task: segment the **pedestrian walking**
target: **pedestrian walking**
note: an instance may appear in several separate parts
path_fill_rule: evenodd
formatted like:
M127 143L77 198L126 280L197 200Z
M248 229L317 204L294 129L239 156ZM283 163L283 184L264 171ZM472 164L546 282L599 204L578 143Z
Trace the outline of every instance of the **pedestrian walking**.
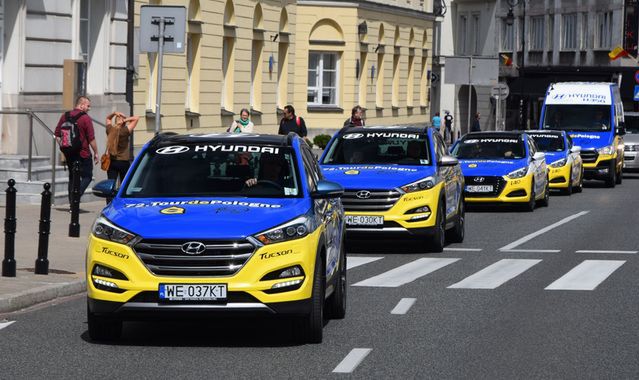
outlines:
M352 108L351 115L344 123L343 126L346 127L354 127L358 126L362 127L365 126L365 122L363 118L363 113L364 111L362 107L358 105L356 105L356 106Z
M479 132L481 131L480 122L480 114L478 111L475 115L475 117L471 128L471 132Z
M227 132L236 133L253 133L254 124L250 121L249 117L250 115L248 109L244 108L240 112L240 119L233 121L231 125L227 130Z
M304 119L296 115L294 107L291 105L286 105L284 108L284 117L280 121L279 127L278 134L282 135L286 135L290 132L294 132L304 139L307 135L307 128Z
M110 158L110 162L107 171L107 178L115 180L121 184L130 166L130 138L139 120L139 116L126 117L122 112L113 112L106 117L106 130L107 138L106 151ZM112 200L107 197L107 205Z
M71 202L73 179L73 166L76 161L80 164L80 196L82 196L92 180L93 166L99 162L98 157L98 153L92 120L88 113L91 107L91 102L89 98L85 96L80 96L76 100L74 109L63 114L60 118L54 133L57 142L64 156L69 172L68 196L70 204Z
M452 143L452 126L453 118L449 111L445 111L446 114L444 118L445 128L444 134L444 138L445 142L449 144Z
M432 120L432 125L439 133L441 126L441 121L440 112L436 112L435 115Z

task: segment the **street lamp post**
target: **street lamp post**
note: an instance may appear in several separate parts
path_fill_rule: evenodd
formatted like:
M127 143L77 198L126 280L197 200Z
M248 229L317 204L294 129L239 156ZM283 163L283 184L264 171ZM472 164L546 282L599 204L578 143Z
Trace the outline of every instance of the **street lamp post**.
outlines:
M525 53L525 30L526 8L526 0L506 0L509 6L509 10L505 20L508 25L513 25L514 19L513 8L521 4L523 9L522 16L521 45L521 63L519 67L519 78L520 82L519 95L519 123L520 129L525 129L524 110L524 83Z

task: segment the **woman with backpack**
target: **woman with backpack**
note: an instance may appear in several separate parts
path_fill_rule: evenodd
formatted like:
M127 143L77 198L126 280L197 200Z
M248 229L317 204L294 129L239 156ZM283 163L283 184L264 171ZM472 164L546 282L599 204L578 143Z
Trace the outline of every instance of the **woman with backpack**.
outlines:
M124 178L130 166L130 137L138 122L139 116L126 117L122 112L113 112L107 116L106 123L107 142L106 151L110 158L110 162L107 168L107 178L121 182ZM108 204L112 199L107 199ZM113 121L115 118L115 124Z
M253 131L254 124L250 121L249 117L249 113L248 109L244 108L240 110L240 119L234 120L230 127L227 130L227 132L234 133L252 133Z

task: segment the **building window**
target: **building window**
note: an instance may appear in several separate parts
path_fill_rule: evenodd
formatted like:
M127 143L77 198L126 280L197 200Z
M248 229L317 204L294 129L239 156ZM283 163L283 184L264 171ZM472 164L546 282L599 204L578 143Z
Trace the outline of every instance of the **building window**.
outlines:
M472 24L473 32L473 54L477 55L481 55L481 49L480 26L480 15L476 14L472 16L473 26Z
M462 15L459 19L458 36L458 53L462 55L467 53L467 49L466 43L467 37L467 16Z
M505 52L512 52L514 47L514 26L507 23L506 20L502 20L502 39L501 50Z
M544 16L537 17L531 17L531 26L530 51L543 51L544 47L545 39L545 23Z
M613 12L604 12L597 14L597 21L596 40L595 38L596 43L595 48L609 48L612 46L612 42L613 26L612 22Z
M571 14L566 14L562 15L562 49L567 50L577 49L577 16L576 12Z
M319 52L309 52L308 80L307 103L310 105L332 105L337 106L337 82L339 67L339 58L337 53Z

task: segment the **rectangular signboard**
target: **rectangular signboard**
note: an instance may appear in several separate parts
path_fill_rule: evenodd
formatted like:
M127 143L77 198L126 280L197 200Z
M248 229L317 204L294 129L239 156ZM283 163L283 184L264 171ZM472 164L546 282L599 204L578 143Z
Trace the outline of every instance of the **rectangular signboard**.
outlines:
M140 51L146 53L158 52L159 22L160 17L165 19L165 28L164 32L165 40L163 50L164 53L184 53L185 47L186 19L186 8L183 6L154 6L142 5L140 12L140 30L139 41Z
M493 86L498 83L499 67L499 60L495 57L485 57L475 56L471 57L465 56L447 56L445 59L445 84L468 85L466 84ZM472 61L472 69L468 68Z

